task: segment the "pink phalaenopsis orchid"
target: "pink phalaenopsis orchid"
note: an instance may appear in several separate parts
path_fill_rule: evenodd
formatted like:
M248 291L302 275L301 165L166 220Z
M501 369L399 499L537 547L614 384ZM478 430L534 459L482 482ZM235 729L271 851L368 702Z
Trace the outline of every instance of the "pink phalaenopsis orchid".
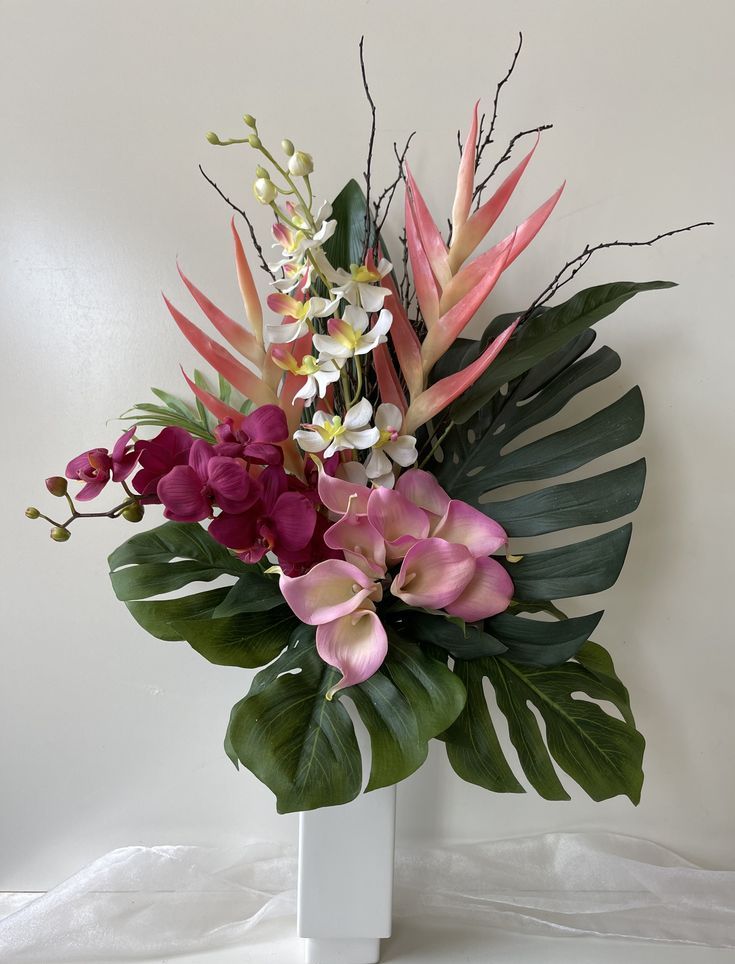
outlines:
M156 495L165 508L164 515L172 521L185 522L199 522L212 516L215 505L228 513L243 513L258 500L261 486L248 474L246 464L240 459L218 455L213 446L199 438L191 446L187 464L174 466L158 483Z
M66 478L85 483L82 489L77 493L76 498L81 501L88 501L99 495L109 481L123 482L133 470L138 459L138 453L130 443L137 427L133 426L122 435L115 444L111 453L105 448L94 448L83 453L71 460L68 464L65 471Z

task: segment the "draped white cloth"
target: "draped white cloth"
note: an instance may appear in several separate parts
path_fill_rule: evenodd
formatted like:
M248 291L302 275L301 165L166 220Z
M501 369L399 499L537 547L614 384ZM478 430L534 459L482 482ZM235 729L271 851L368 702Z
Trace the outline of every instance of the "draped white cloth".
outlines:
M556 833L524 838L398 853L396 865L395 916L427 915L534 934L597 935L735 948L735 871L703 870L658 845L624 836L602 833ZM291 849L273 844L256 844L227 852L190 846L127 847L105 855L44 895L0 894L0 961L15 964L55 964L59 962L117 962L209 951L249 942L262 921L295 914L296 858Z

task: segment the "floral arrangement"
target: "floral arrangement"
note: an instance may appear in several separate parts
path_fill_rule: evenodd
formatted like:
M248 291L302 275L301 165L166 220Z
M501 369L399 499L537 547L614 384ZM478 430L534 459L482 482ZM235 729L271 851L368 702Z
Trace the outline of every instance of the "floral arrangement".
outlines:
M394 144L399 174L376 199L371 194L370 172L376 113L362 67L373 120L364 190L352 179L330 204L315 203L312 156L286 140L271 151L249 114L244 136L210 143L247 145L261 156L252 190L258 202L271 208L276 258L269 264L244 211L255 250L271 286L264 313L239 232L232 221L236 271L246 323L230 318L180 270L183 284L217 336L210 335L166 298L166 307L182 333L218 375L216 387L200 371L186 376L192 404L156 389L157 404L139 404L125 416L135 422L111 447L86 450L46 483L50 493L69 502L70 518L57 522L32 506L26 515L48 520L54 541L65 541L79 517L101 516L137 522L155 508L166 522L129 539L109 557L113 590L142 627L163 641L184 640L211 662L245 668L261 667L245 697L231 710L225 752L273 789L280 813L338 804L354 799L363 785L362 761L345 698L349 698L369 733L372 751L367 791L407 778L425 761L430 739L443 740L451 765L461 778L496 792L524 792L496 732L501 714L526 779L545 799L568 799L557 766L597 801L622 793L639 801L644 740L635 727L626 691L606 650L590 639L603 613L567 617L555 601L608 589L620 573L631 534L630 523L556 548L512 554L511 541L619 519L637 508L645 480L643 458L603 472L497 497L508 485L556 480L639 438L644 406L638 387L569 427L539 437L538 428L581 393L616 372L621 359L607 346L592 351L595 323L641 292L670 287L670 282L618 282L591 287L552 307L548 303L596 251L622 242L588 246L524 309L491 320L479 341L463 335L503 274L538 234L560 200L563 184L510 234L478 254L535 153L543 126L517 135L488 175L482 172L494 136L500 83L490 119L475 107L462 146L447 236L442 234L405 160ZM383 235L391 201L405 190L400 262L392 261ZM535 133L534 145L485 200L483 195L521 137ZM114 485L123 493L115 508L92 513L79 508ZM204 590L191 588L225 576L228 584ZM483 680L488 679L496 697L490 705Z

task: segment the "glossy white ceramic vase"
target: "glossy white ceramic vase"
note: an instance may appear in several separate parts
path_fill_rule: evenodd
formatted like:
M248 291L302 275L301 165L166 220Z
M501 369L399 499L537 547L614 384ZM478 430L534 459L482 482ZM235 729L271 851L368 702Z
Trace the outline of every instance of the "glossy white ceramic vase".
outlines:
M301 813L300 820L297 930L305 945L305 964L377 964L380 960L380 940L391 935L396 797L396 787L389 787L362 794L350 804Z

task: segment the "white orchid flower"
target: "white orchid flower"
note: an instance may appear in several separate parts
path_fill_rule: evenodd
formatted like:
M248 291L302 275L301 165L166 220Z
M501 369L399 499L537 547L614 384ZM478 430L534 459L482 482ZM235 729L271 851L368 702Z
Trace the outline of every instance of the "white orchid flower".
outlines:
M418 457L415 436L400 434L403 421L402 413L398 407L389 403L383 403L377 409L375 415L375 424L381 435L374 445L365 466L366 475L377 486L393 488L395 480L392 461L404 468L414 464Z
M268 296L267 304L275 313L295 319L294 321L277 325L267 325L269 344L283 344L292 342L311 330L311 319L319 317L326 317L332 315L338 304L340 299L328 300L321 297L314 297L302 302L285 293L276 293Z
M343 269L333 270L330 280L338 283L330 292L335 296L339 295L352 305L357 305L371 313L379 311L383 306L386 297L390 294L390 290L377 284L383 277L389 274L392 269L392 264L383 257L376 266L370 251L363 265L351 264L349 273Z
M301 284L304 290L309 288L311 281L312 266L310 262L304 261L300 263L289 261L285 261L281 266L284 277L271 282L271 286L281 293L290 294L295 291Z
M316 334L314 338L314 347L322 353L343 361L356 355L365 355L387 340L387 333L392 323L392 313L386 309L382 310L372 328L368 329L369 319L365 309L351 305L345 308L343 318L331 318L328 323L328 335Z
M292 353L282 347L278 346L272 350L273 360L278 367L295 375L305 377L305 382L301 389L294 395L293 403L297 399L303 399L307 403L311 403L316 396L324 398L328 385L338 380L340 376L340 370L331 358L315 358L311 355L304 356L300 364Z
M329 204L324 203L313 217L315 227L314 228L299 208L289 201L286 206L289 217L294 227L278 222L272 226L272 233L276 243L273 247L281 247L282 259L268 266L273 270L278 270L290 262L301 263L306 257L307 252L322 245L333 235L337 225L336 220L328 220L332 210Z
M324 457L329 458L339 451L351 449L368 449L380 439L380 430L369 425L372 414L372 407L369 401L364 398L346 412L344 419L336 415L330 416L322 411L316 412L312 422L294 433L294 438L304 452L324 452Z

